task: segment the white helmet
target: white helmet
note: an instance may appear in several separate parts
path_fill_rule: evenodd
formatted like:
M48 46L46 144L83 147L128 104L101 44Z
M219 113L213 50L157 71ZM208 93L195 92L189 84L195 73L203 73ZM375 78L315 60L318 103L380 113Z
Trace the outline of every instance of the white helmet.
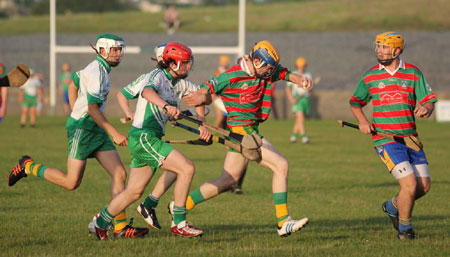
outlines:
M167 45L167 43L163 43L159 45L154 48L157 60L158 61L162 61L163 57L164 50L166 45Z
M119 36L112 34L107 33L103 33L97 37L96 44L95 49L96 47L97 52L100 53L100 48L104 48L106 54L106 58L108 57L110 52L110 48L115 47L121 47L122 54L124 52L126 45L124 40Z

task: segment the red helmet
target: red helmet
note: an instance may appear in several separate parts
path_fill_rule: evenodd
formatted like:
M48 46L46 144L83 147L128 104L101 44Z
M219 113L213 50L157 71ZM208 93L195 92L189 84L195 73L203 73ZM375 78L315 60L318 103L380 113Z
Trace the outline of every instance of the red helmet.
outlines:
M189 60L193 59L192 54L192 52L190 48L180 43L176 42L170 42L165 46L163 54L163 59L166 63L171 59L178 63L181 61Z

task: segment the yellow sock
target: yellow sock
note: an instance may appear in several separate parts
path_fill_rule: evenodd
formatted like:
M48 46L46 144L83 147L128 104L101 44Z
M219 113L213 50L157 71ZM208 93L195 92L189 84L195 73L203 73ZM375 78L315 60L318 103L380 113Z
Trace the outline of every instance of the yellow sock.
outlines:
M113 221L114 225L114 230L116 231L120 231L127 225L126 222L126 216L125 211L122 211L115 217Z
M191 195L190 197L189 195L186 201L186 208L188 211L193 209L195 206L194 200L193 202Z
M276 206L275 204L276 211L276 215L278 223L278 227L282 228L281 227L287 219L288 215L288 213L287 204L277 204Z
M33 165L33 162L31 161L27 162L26 161L25 168L25 172L28 176L30 173L30 167L32 163Z

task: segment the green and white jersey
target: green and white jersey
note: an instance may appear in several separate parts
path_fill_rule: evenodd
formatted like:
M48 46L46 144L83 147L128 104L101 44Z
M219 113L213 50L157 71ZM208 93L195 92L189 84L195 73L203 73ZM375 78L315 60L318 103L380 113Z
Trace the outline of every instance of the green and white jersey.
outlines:
M292 92L293 97L296 98L300 96L307 97L311 96L309 91L297 86L296 84L291 82L287 82L286 87L290 88ZM308 72L303 73L305 74L301 74L297 71L294 72L294 74L296 74L304 76L312 80L312 77L310 73Z
M24 85L20 87L20 91L21 89L24 93L24 98L27 99L32 98L36 98L38 89L42 87L41 82L36 76L34 76L29 79L28 79Z
M79 128L91 130L95 130L104 131L92 119L88 113L88 104L98 104L102 112L104 111L105 105L110 89L110 82L109 73L111 68L107 62L101 57L97 56L96 60L93 61L82 70L73 74L74 82L79 85L78 96L76 100L71 114L66 124L66 129L70 130Z
M169 115L163 113L162 109L156 105L152 104L142 97L142 91L146 88L151 88L164 100L171 105L180 108L181 99L189 94L189 91L198 91L199 86L186 79L179 80L173 79L168 71L159 69L155 69L149 73L141 75L139 78L127 86L121 91L127 99L131 99L138 98L133 124L129 134L135 133L140 130L150 130L159 138L165 134L165 126L168 120Z

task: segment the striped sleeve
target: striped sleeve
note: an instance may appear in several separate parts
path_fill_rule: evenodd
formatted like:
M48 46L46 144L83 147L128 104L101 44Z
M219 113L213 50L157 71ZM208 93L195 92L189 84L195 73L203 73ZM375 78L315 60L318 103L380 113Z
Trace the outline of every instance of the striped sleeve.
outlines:
M192 82L186 79L180 79L176 85L178 93L178 95L180 99L185 96L189 95L189 92L192 91L197 91L199 90L199 86Z
M277 68L272 77L272 81L276 81L280 80L289 81L289 76L291 72L289 69L282 67L284 66L278 65Z
M361 79L357 85L353 94L349 102L351 106L357 106L364 107L371 99L371 95L367 85L364 80L365 79Z
M205 88L209 94L220 94L230 83L229 75L226 73L222 73L218 75L220 76L214 77L214 76L202 84L201 83L200 88Z
M424 105L427 103L432 103L437 102L437 99L431 88L428 83L424 77L422 73L420 73L418 79L415 84L415 94L420 105Z
M148 81L148 78L149 74L143 74L134 81L122 89L121 92L127 99L136 99L139 95L139 93L144 86Z

